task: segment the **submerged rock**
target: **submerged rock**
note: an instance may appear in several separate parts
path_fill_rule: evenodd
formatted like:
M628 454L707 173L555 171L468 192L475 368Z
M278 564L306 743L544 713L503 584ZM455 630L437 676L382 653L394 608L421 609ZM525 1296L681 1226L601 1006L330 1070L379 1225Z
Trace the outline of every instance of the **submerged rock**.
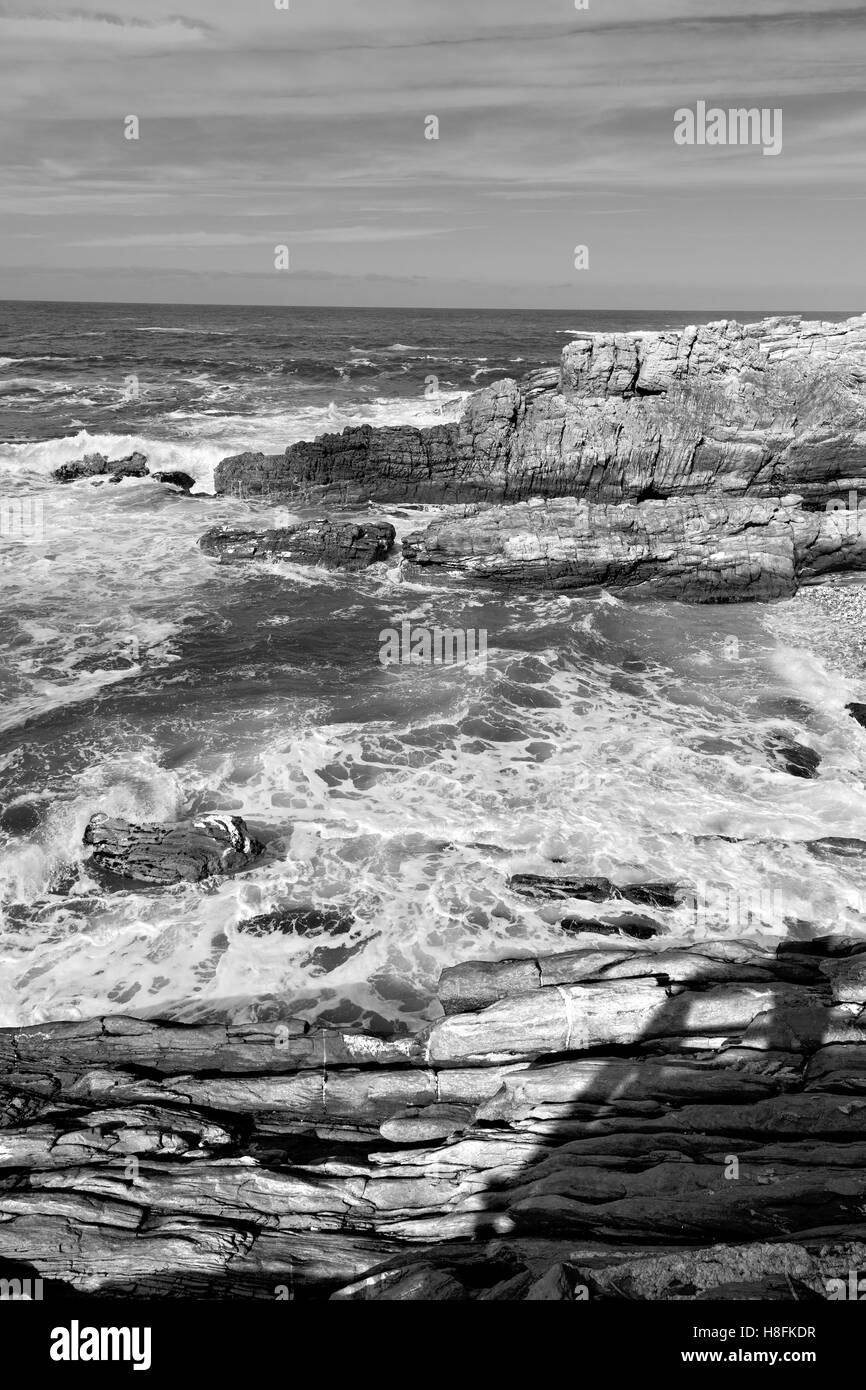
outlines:
M683 901L683 891L677 883L652 882L617 886L605 877L578 877L519 874L510 877L509 886L512 890L526 895L554 899L575 898L597 902L619 899L654 907L674 907Z
M102 453L93 453L86 455L80 460L65 464L54 471L53 478L60 483L68 483L83 478L110 475L109 481L118 482L127 477L147 477L147 459L145 455L135 452L122 459L110 461Z
M279 933L305 935L320 931L327 931L333 935L344 935L355 921L352 912L341 909L317 908L309 904L295 904L239 922L237 928L238 932L254 936L265 936Z
M866 857L866 840L853 837L841 837L831 836L803 842L806 848L817 857L831 860L839 858L860 859Z
M214 875L226 875L245 868L262 854L264 846L250 835L242 817L209 815L199 821L174 824L156 823L135 824L99 813L92 817L84 832L84 843L93 848L90 864L109 876L142 883L167 884L185 881L197 882Z
M361 941L351 945L344 943L334 946L319 946L301 961L302 968L307 969L314 975L327 974L337 969L362 951L365 943Z
M777 736L773 736L768 742L767 747L773 762L790 775L807 779L813 779L817 776L821 761L820 755L813 749L798 743L787 743Z
M133 669L139 664L128 657L116 652L110 652L106 654L95 654L81 659L73 664L72 669L76 671L80 670L89 672L102 671L120 671Z
M637 940L648 940L665 932L665 928L656 923L652 919L636 914L628 914L621 917L609 920L576 917L571 915L562 919L559 926L568 934L575 935L589 933L608 936L623 936Z
M289 560L358 570L387 557L395 540L396 530L389 522L336 522L326 518L287 528L260 531L214 528L201 537L198 543L204 553L225 564L253 560Z
M26 836L37 830L41 824L45 808L37 799L22 799L0 807L0 830L12 836Z

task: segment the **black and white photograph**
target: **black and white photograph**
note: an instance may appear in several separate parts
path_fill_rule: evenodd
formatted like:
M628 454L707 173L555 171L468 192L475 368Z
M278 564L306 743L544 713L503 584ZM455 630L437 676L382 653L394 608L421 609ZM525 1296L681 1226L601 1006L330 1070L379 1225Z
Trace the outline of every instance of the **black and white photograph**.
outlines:
M346 1302L461 1303L464 1332L489 1328L473 1303L571 1302L568 1330L640 1357L629 1330L656 1326L669 1366L720 1362L822 1365L822 1320L852 1325L837 1305L866 1299L866 7L857 0L96 0L5 0L0 10L0 1324L4 1338L39 1315L30 1364L53 1376L108 1360L160 1375L173 1364L158 1319L261 1326L285 1344L314 1309L340 1327Z

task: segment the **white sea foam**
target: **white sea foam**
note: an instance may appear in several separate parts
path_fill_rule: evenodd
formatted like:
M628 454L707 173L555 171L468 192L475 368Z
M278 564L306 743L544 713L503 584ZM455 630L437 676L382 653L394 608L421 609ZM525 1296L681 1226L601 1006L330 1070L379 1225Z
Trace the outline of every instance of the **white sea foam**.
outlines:
M816 782L792 778L767 761L750 701L783 699L790 685L808 700L813 672L784 656L781 682L774 652L724 664L718 635L735 621L757 647L761 627L753 614L696 616L692 626L665 618L661 609L612 607L597 599L556 599L557 616L588 633L579 663L569 659L561 628L551 646L534 646L526 702L515 705L514 638L543 616L543 601L511 603L507 648L492 641L486 671L404 668L381 672L365 698L390 698L404 718L325 724L321 709L295 704L263 724L255 758L231 747L216 759L202 755L170 774L144 751L133 769L109 760L84 773L41 861L28 846L10 863L24 892L38 894L53 863L75 854L81 826L97 803L129 818L170 817L190 792L220 790L250 822L270 824L286 839L286 848L242 878L207 891L187 886L158 895L129 893L105 899L82 936L55 910L23 955L13 932L3 939L18 1017L69 1016L135 1003L135 1012L167 1011L179 1017L255 1016L255 1000L279 998L311 1017L344 995L381 1013L398 1013L400 1004L377 993L377 977L400 978L429 993L442 966L472 956L491 958L567 947L559 922L566 910L592 916L594 907L533 902L507 888L510 873L583 871L617 880L674 879L692 885L732 884L748 908L780 893L786 917L862 931L861 869L843 872L812 857L800 842L826 834L856 834L865 810L866 761L847 715L817 701L814 728L794 730L819 748L825 767ZM357 919L348 941L361 950L324 975L311 974L311 951L328 936L253 938L237 932L237 922L289 901L349 906ZM439 600L411 589L394 593L393 620L433 621ZM642 632L650 637L632 692L611 684L611 673ZM785 933L784 921L757 906L745 935L773 939ZM669 915L670 926L687 937L706 931L685 906ZM260 702L234 714L238 732L263 715ZM720 916L713 931L743 935L742 926Z
M235 331L231 329L206 329L202 327L179 327L157 326L132 326L127 331L143 333L189 334L197 336L222 336Z

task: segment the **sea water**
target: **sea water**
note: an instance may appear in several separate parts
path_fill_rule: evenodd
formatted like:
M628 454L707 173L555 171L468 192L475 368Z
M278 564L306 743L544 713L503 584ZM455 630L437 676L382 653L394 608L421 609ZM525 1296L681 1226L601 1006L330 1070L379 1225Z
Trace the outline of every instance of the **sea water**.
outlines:
M863 930L866 873L857 859L819 861L805 843L822 835L863 835L866 737L843 708L866 693L857 669L841 675L824 658L820 616L799 622L791 604L692 606L592 594L508 595L489 589L403 582L398 555L357 575L286 563L218 567L195 542L213 524L273 525L271 507L210 496L218 459L251 447L268 451L350 424L431 423L456 419L468 391L554 363L573 330L671 327L721 314L575 314L6 304L0 308L0 500L41 505L41 537L0 535L0 1025L116 1012L190 1020L306 1018L411 1028L434 1014L438 971L456 961L565 950L578 943L561 925L564 915L598 916L597 905L526 899L507 886L513 873L603 875L620 884L649 877L689 884L697 896L659 918L679 935L774 937ZM107 892L88 872L81 833L96 810L137 821L181 819L212 811L238 813L269 845L266 860L238 878L150 891ZM383 664L380 634L404 626L485 632L485 662ZM148 480L52 482L51 470L96 449L115 459L140 449L154 471L182 469L197 480L190 497ZM355 916L349 934L249 936L237 924L290 903L346 908ZM767 751L772 740L811 746L822 758L816 779L794 778ZM438 515L438 507L377 506L403 536Z

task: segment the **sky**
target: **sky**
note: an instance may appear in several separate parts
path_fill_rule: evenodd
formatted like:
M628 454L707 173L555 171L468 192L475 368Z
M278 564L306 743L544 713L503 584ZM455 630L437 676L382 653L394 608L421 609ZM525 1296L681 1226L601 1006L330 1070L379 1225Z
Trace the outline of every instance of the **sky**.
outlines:
M61 0L0 5L0 207L0 297L170 302L563 308L866 309L863 280L866 191L866 7L864 0L591 0L579 11L574 0L286 0L129 0L97 0L94 10ZM725 110L746 106L782 111L783 149L770 158L756 145L680 145L674 141L675 111L701 102ZM275 268L275 247L288 247L289 270ZM432 115L438 120L438 140L424 138ZM585 269L574 266L577 246L586 246Z

